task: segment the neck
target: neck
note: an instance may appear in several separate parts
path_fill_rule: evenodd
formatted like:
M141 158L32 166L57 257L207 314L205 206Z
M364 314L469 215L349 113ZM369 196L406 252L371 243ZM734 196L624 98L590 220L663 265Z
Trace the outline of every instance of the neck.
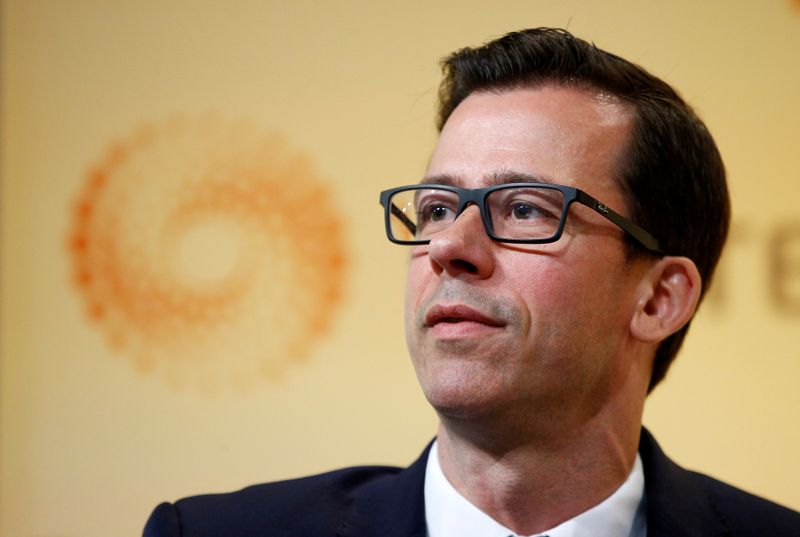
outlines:
M523 423L498 425L497 417L484 419L480 424L473 420L455 419L441 416L438 437L440 464L445 475L455 488L473 504L506 527L520 534L534 534L550 529L598 504L613 493L625 480L632 469L638 448L644 395L639 402L610 403L595 415L578 424L550 419L536 423L530 417Z

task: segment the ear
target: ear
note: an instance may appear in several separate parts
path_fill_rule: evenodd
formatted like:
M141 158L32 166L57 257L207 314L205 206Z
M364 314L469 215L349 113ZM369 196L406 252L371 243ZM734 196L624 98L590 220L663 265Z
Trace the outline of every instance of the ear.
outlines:
M630 327L632 335L640 341L651 343L660 342L683 327L693 316L700 298L702 282L696 266L693 261L685 257L669 256L661 259L646 272L638 288L638 300Z

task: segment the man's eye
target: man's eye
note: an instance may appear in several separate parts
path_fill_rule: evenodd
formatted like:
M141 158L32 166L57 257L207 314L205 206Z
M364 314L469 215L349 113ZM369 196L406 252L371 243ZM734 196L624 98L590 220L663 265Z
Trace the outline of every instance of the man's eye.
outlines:
M528 220L539 217L544 216L543 211L538 207L534 205L526 203L516 203L511 206L511 214L515 219Z
M445 205L441 205L429 204L419 209L418 213L421 221L426 222L439 222L448 220L453 211Z
M430 221L440 221L446 219L449 211L446 207L442 206L438 206L430 208Z

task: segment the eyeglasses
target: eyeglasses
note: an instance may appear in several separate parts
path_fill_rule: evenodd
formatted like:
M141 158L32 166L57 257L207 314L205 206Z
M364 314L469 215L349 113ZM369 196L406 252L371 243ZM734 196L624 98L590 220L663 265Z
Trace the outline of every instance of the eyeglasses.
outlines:
M478 207L486 233L492 240L508 243L537 244L557 242L562 234L570 205L575 202L585 205L622 229L646 249L657 254L663 254L655 237L634 222L622 216L582 190L567 186L544 183L511 183L476 189L466 189L446 185L422 184L393 188L380 193L380 202L385 209L385 223L387 236L393 243L413 245L428 244L435 236L448 228L471 202Z

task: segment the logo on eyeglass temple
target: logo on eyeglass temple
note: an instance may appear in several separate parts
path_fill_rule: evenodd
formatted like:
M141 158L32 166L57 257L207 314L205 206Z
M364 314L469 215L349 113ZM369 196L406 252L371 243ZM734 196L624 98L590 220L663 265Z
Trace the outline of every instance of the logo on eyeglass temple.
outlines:
M124 141L112 144L102 159L88 171L74 210L69 242L75 281L89 317L104 333L113 348L128 356L138 371L159 374L175 387L185 386L205 392L248 389L260 378L277 379L287 368L308 358L317 342L330 330L333 316L342 300L348 261L342 218L329 192L307 157L289 147L279 135L262 135L248 122L230 122L211 116L193 119L175 118L162 123L142 126Z

